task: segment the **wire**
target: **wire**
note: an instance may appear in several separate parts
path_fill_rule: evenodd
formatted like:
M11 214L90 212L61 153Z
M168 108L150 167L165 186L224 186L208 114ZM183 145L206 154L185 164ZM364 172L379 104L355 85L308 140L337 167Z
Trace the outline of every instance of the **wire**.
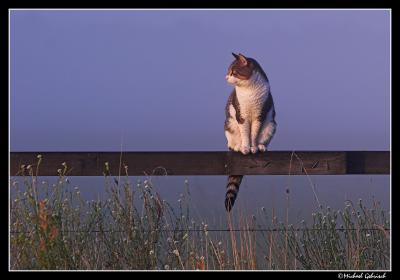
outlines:
M162 232L231 232L229 231L238 232L276 232L297 231L295 232L304 231L329 231L333 229L297 229L292 229L236 229L209 229L205 230L199 229L186 229L156 230ZM64 230L60 232L67 233L94 233L117 232L129 232L126 230L92 230L88 231L80 230ZM358 228L360 229L354 228L336 228L333 230L340 231L358 231L356 230L365 231L373 231L377 230L380 231L384 230L389 231L392 229L386 228ZM16 231L10 231L11 234L30 233L32 232ZM154 230L144 230L150 232Z

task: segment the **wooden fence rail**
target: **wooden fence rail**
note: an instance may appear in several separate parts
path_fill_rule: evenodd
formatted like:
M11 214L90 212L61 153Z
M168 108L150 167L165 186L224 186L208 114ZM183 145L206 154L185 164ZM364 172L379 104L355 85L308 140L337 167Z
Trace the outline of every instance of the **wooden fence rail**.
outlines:
M39 154L42 158L38 173L42 176L58 176L57 169L65 169L61 163L66 162L68 176L102 176L106 170L105 164L108 163L110 174L114 176L119 174L126 175L124 166L127 166L127 173L134 176L143 175L227 175L231 174L252 175L286 175L290 174L295 175L334 175L357 174L390 174L390 151L270 151L247 156L234 152L122 152L64 152L10 152L10 176L19 176L30 173L25 168L31 164L35 175ZM25 165L24 172L20 165Z

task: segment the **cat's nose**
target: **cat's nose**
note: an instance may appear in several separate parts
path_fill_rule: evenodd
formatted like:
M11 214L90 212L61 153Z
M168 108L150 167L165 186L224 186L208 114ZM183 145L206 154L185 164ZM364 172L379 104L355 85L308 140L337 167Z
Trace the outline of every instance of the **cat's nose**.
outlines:
M227 81L229 79L229 75L226 75L225 78Z

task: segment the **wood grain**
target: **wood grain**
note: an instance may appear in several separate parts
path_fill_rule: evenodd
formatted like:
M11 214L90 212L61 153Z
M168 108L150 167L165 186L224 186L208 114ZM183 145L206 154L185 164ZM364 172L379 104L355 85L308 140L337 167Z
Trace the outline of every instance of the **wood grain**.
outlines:
M37 155L41 154L42 158L39 169L39 175L46 176L57 176L57 169L64 169L62 162L66 163L69 176L102 176L106 170L104 165L108 161L109 173L114 176L120 173L125 176L125 164L129 175L230 175L289 175L306 175L334 175L357 174L390 174L390 151L295 151L291 162L292 151L269 151L268 152L248 155L244 155L234 152L123 152L121 160L122 164L120 169L121 152L10 152L10 176L22 176L21 165L31 165L35 172L38 161ZM28 174L26 169L23 174Z

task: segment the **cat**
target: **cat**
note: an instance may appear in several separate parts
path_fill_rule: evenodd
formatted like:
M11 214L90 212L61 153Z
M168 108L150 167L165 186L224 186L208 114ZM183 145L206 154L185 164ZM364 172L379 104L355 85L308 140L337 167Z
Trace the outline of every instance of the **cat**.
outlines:
M225 134L229 150L241 153L245 155L250 153L265 152L267 147L276 131L277 124L275 120L275 111L273 99L271 94L269 81L265 73L259 64L255 59L247 57L241 54L232 53L235 59L230 65L226 77L227 82L235 88L230 95L227 102L225 110L226 118L224 126ZM225 206L226 210L230 212L235 202L243 175L230 175L228 178Z

